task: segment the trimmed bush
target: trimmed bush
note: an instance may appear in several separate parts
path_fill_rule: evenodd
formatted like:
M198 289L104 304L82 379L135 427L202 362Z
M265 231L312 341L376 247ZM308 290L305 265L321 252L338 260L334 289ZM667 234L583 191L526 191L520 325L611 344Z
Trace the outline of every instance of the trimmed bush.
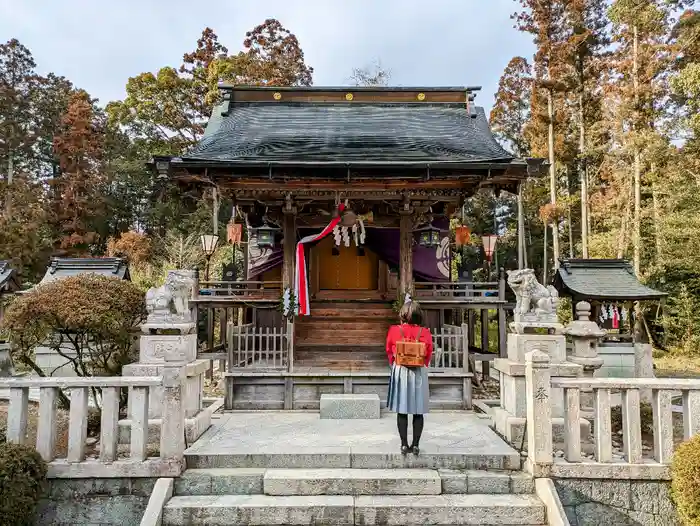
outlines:
M37 504L41 494L43 482L45 481L47 470L46 464L41 457L33 448L11 443L2 443L0 447L0 525L5 526L32 526L34 522Z
M672 465L672 477L671 494L681 520L685 526L700 526L700 435L695 435L679 447L674 454Z

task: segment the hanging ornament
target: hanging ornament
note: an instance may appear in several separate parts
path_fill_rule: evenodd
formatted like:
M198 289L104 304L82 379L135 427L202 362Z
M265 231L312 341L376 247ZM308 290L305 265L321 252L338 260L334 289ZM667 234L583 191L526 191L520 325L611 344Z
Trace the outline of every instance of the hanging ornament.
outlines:
M227 239L229 243L236 244L240 244L242 237L242 224L238 224L231 220L227 225Z
M457 246L462 246L468 244L470 240L470 235L471 233L469 227L463 225L457 227L455 231L455 241Z

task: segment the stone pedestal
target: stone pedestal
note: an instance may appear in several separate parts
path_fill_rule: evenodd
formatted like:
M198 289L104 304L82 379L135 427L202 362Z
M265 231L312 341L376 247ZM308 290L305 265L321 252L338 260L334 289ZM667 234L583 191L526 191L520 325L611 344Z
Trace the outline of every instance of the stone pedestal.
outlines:
M576 304L576 311L577 319L573 321L565 328L564 333L570 337L572 342L572 352L568 360L583 367L583 376L592 379L595 372L603 366L603 360L598 354L598 341L606 335L606 331L599 328L597 324L590 320L591 308L588 302L582 301ZM580 407L582 416L592 422L594 417L593 400L593 389L581 389L580 394Z
M182 363L184 380L183 401L185 416L185 431L189 441L195 441L211 424L212 407L204 407L203 400L204 378L209 365L209 360L197 360L197 346L196 323L147 323L141 326L143 333L140 340L140 359L138 363L126 365L123 369L123 376L163 376L166 354L171 360L175 358ZM161 420L163 416L163 387L151 388L149 394L149 440L157 443L160 430ZM121 443L128 443L131 424L130 418L119 422ZM132 414L129 407L128 414Z
M582 366L566 361L566 342L561 325L550 320L543 324L532 321L519 320L511 326L515 332L508 334L507 341L508 358L494 360L493 368L499 372L500 384L500 406L490 408L496 430L512 443L518 444L522 441L527 417L526 392L526 355L536 350L549 357L551 377L579 377L582 373ZM563 389L552 388L551 409L555 443L563 441L564 420L564 404ZM581 424L582 433L588 434L590 426L586 420L582 419Z

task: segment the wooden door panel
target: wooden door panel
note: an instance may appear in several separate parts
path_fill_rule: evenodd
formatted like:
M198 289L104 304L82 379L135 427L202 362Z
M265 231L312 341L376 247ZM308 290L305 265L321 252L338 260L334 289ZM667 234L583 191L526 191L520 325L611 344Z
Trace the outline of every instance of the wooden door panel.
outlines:
M334 238L330 236L320 241L312 250L316 252L318 263L317 267L319 274L319 290L378 290L378 258L375 253L365 248L365 255L359 256L356 245L337 247L339 254L333 255Z

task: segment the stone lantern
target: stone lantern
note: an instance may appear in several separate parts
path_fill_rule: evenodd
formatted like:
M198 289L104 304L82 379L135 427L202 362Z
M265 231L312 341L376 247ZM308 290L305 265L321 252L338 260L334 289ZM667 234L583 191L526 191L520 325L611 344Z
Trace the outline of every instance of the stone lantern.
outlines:
M577 318L564 328L563 333L571 338L572 346L572 353L568 357L568 361L583 366L583 377L592 378L594 374L603 364L603 359L598 356L598 342L608 333L594 322L590 320L591 306L588 302L582 301L576 304L576 314ZM592 414L593 409L592 390L581 390L581 406L582 412Z

